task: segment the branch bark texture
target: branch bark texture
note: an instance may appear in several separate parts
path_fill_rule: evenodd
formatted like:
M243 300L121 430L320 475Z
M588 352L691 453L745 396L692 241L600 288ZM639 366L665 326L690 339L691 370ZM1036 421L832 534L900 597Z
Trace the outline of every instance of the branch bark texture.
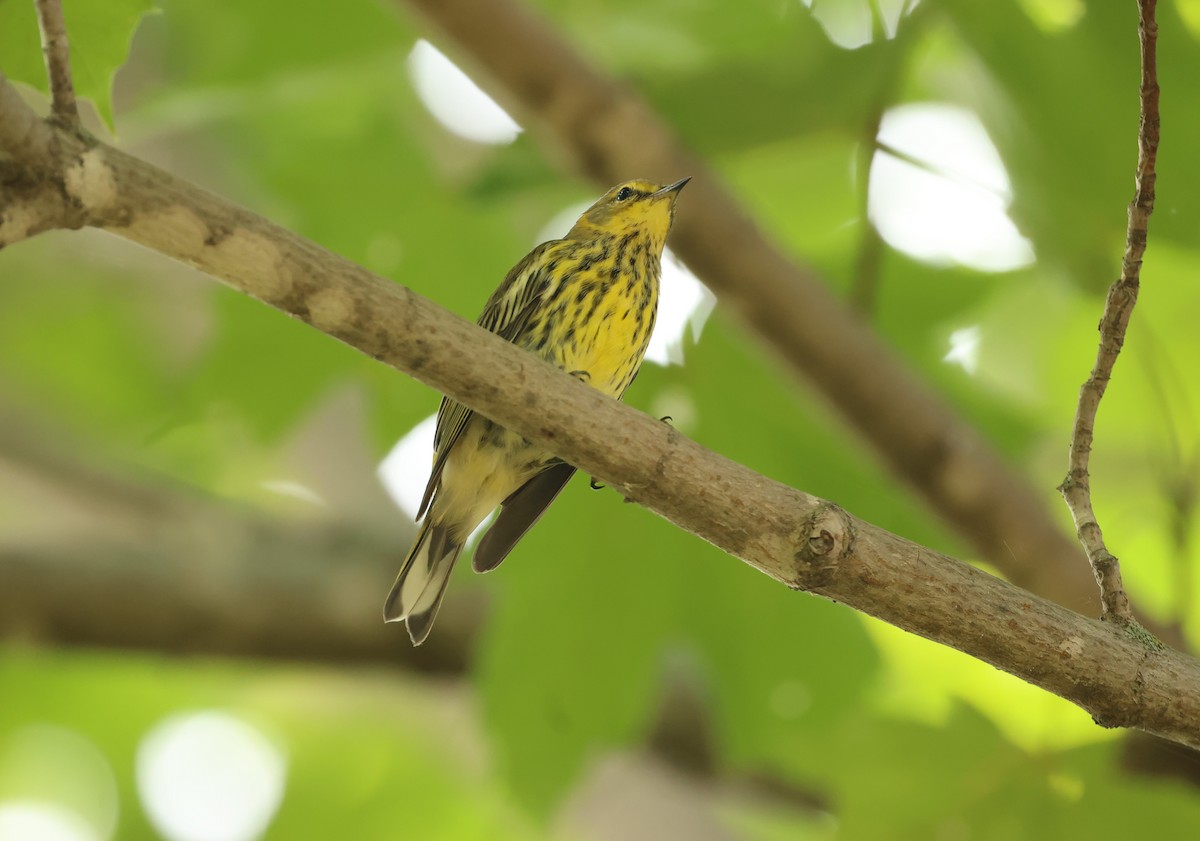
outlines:
M44 57L52 99L52 112L56 119L68 126L78 126L79 118L69 58L69 44L60 0L35 0Z
M190 264L445 393L544 446L672 522L788 585L830 598L981 659L1080 705L1102 725L1136 727L1191 746L1200 746L1200 663L1108 624L1087 619L988 574L859 520L832 504L780 484L705 449L659 421L612 400L486 331L270 222L119 151L69 131L53 128L58 164L44 189L62 191L89 223ZM7 100L0 94L0 149L21 138L20 121L2 113Z
M819 389L895 473L917 491L929 507L986 559L1013 581L1072 608L1095 603L1095 587L1070 536L1051 518L1047 504L974 427L966 422L891 351L862 319L837 300L813 273L797 265L770 242L715 175L636 94L596 69L548 24L516 0L406 0L438 29L445 33L482 72L499 98L529 119L553 150L566 152L580 170L602 186L635 176L670 180L693 175L673 233L672 248L769 348Z
M1095 364L1081 390L1072 432L1068 474L1059 488L1074 520L1078 535L1101 591L1102 618L1126 625L1134 620L1129 600L1124 590L1118 559L1108 550L1092 505L1089 466L1096 416L1124 341L1129 321L1136 303L1140 284L1140 270L1147 242L1148 222L1154 206L1156 177L1155 167L1159 142L1159 92L1156 63L1157 25L1155 20L1156 0L1139 0L1139 34L1141 51L1140 113L1135 195L1128 209L1127 237L1120 276L1109 289L1099 327L1100 341Z

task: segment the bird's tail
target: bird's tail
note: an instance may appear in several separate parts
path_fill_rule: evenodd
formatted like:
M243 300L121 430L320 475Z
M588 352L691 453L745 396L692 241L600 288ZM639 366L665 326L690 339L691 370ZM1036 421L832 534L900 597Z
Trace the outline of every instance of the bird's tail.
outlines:
M405 620L410 637L414 645L420 645L428 635L445 592L452 569L463 548L463 539L458 536L458 530L444 523L433 522L432 512L423 523L412 548L404 562L384 605L384 619L388 622Z

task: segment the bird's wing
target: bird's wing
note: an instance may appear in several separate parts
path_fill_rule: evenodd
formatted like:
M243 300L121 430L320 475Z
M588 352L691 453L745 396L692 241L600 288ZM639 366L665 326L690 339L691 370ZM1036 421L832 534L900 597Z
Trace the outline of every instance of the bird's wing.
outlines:
M546 254L562 241L551 241L538 246L513 268L489 299L477 324L511 342L520 336L547 285L551 261L544 258ZM444 396L438 411L434 445L434 465L416 519L423 517L440 482L447 457L474 414L469 408Z
M500 564L519 540L537 521L561 491L575 471L574 467L565 463L557 463L527 482L504 502L496 520L483 537L475 551L473 561L473 569L479 573L490 571Z
M559 263L554 254L564 243L560 239L540 244L511 270L489 299L477 323L481 326L511 342L518 336L526 325L530 314L545 289L550 276Z

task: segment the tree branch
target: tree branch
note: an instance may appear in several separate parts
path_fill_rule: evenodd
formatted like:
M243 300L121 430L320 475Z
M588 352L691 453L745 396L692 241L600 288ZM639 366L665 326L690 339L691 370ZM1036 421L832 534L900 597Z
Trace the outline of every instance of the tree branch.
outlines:
M1148 221L1154 206L1156 174L1155 165L1159 140L1159 90L1156 67L1157 25L1155 19L1156 0L1139 0L1139 36L1141 47L1140 114L1135 196L1128 209L1127 237L1120 278L1109 288L1099 329L1101 335L1095 366L1081 390L1072 433L1068 474L1059 488L1072 515L1078 535L1101 591L1102 618L1125 625L1133 622L1133 615L1123 585L1118 560L1107 548L1092 505L1088 465L1093 441L1096 415L1124 341L1127 328L1139 291L1141 265L1147 241Z
M135 475L127 470L101 469L64 455L61 435L52 444L0 410L0 492L17 493L23 476L54 493L68 522L76 509L91 515L80 527L62 527L51 537L6 538L0 545L0 637L46 643L156 651L176 655L210 655L401 666L426 673L459 673L465 669L478 623L479 606L467 598L448 606L429 646L397 645L395 637L364 604L373 604L393 578L398 556L397 535L372 535L360 526L338 523L286 524L173 483L165 477Z
M1108 625L1085 618L983 572L855 518L837 506L782 485L703 448L667 425L609 398L498 337L260 217L97 141L52 127L59 166L45 189L62 190L93 224L193 266L418 379L547 448L665 518L793 588L825 596L983 660L1084 707L1101 725L1135 727L1186 744L1200 747L1200 663ZM12 121L0 110L0 149L9 146Z
M566 152L581 171L603 186L637 175L668 180L692 174L686 203L681 201L672 247L729 308L796 372L810 380L873 447L894 474L913 487L929 507L970 544L975 551L1014 582L1071 607L1094 603L1094 585L1079 559L1079 548L1050 514L1050 508L977 430L967 423L889 349L860 317L844 306L812 272L791 262L740 208L738 201L642 99L592 66L548 24L515 0L406 0L461 48L501 100L529 119L554 152Z
M886 109L893 99L895 86L902 79L899 42L887 40L882 34L876 34L875 40L885 43L894 68L879 92L863 126L858 145L855 173L857 181L856 186L861 229L854 262L853 278L848 297L849 305L865 319L869 319L875 310L885 249L885 242L870 217L870 192L872 171L879 149L878 136ZM882 14L876 1L871 6L873 30L882 27Z
M79 126L79 118L71 72L68 39L60 0L35 0L43 52L52 98L52 115L65 126Z

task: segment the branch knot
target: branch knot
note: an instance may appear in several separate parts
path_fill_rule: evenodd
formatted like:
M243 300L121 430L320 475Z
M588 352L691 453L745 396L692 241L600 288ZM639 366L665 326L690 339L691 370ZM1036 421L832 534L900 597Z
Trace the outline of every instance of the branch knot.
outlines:
M797 543L800 547L794 556L796 562L788 584L797 589L810 590L821 586L831 580L841 560L852 551L855 534L852 518L841 508L830 502L824 501L815 507L802 526Z

